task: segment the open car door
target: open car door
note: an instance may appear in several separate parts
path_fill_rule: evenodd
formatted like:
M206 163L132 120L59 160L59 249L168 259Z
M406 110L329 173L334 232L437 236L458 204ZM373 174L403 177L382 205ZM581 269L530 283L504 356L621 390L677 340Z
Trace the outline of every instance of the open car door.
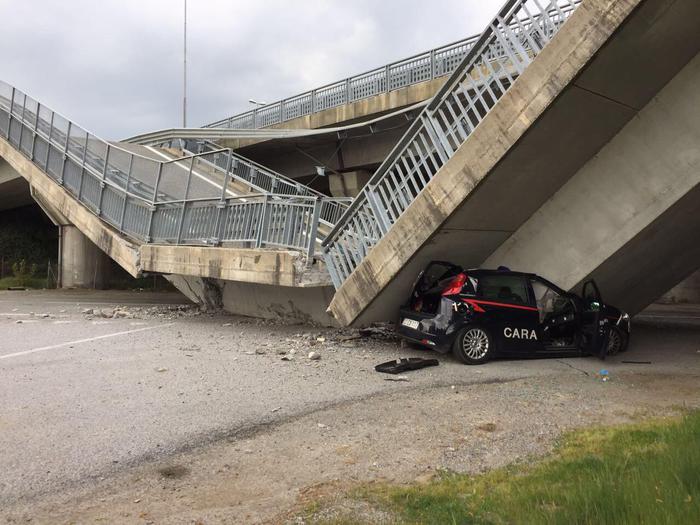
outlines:
M603 305L601 295L595 281L589 280L584 283L582 294L583 303L582 324L582 340L583 350L592 355L596 355L602 359L606 359L609 333L609 328L608 321L603 314Z

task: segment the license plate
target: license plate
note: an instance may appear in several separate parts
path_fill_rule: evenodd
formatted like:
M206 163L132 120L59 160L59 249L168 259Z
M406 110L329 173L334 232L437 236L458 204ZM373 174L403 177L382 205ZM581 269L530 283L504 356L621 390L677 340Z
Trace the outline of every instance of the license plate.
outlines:
M419 325L419 321L407 318L402 319L402 325L413 329L418 329Z

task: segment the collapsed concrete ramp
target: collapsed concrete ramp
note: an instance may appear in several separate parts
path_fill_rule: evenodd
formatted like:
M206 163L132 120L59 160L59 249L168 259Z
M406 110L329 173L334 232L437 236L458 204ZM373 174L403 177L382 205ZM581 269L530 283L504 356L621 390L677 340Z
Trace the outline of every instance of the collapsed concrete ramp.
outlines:
M269 316L264 311L249 307L257 297L260 308L273 304L271 297L282 296L272 313L283 315L288 311L304 320L327 322L324 312L330 282L322 263L314 254L325 232L333 225L328 221L339 215L342 203L302 189L288 193L261 190L261 183L274 185L277 175L225 149L181 156L152 148L104 141L10 85L0 82L0 155L11 169L29 182L34 196L57 224L77 230L135 277L145 272L168 274L192 298L201 302L231 300L226 307L236 313L236 304L242 304L244 314ZM223 294L224 282L246 283L246 295ZM300 302L294 302L295 288L300 288ZM321 315L310 314L307 307L322 311Z
M686 244L698 227L689 214L698 180L698 150L682 142L667 151L663 161L642 171L645 184L618 172L617 165L639 166L640 150L649 139L649 153L663 150L663 125L674 126L674 115L685 112L682 129L695 138L692 89L699 90L690 63L700 47L696 21L700 18L700 5L693 0L584 0L580 2L551 2L545 6L529 1L508 1L461 65L399 144L336 226L325 243L325 257L338 291L329 308L342 325L394 318L419 270L431 259L452 260L466 266L510 264L516 270L538 272L571 288L591 274L609 285L611 275L633 265L648 240L657 239L679 219L677 243L659 243L640 268L651 270L665 260L670 270L645 276L649 293L639 294L635 287L642 275L635 271L618 285L611 297L634 312L698 267L696 250ZM483 88L473 88L473 78L494 75L503 65L494 60L493 47L508 48L508 64L519 72L508 81L485 82ZM637 119L643 128L656 127L641 140L627 140ZM678 76L659 108L647 108L667 83ZM611 159L603 166L595 160L607 149ZM624 185L628 181L628 189L610 198L609 192ZM671 109L669 100L676 96L685 100ZM605 250L593 250L596 241L607 241ZM620 177L606 189L607 181Z

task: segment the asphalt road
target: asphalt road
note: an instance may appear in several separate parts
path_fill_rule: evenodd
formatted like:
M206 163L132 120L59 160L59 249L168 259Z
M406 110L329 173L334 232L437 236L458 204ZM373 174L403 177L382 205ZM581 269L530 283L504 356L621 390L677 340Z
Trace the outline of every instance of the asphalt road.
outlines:
M604 366L613 377L618 371L653 366L655 371L671 374L700 374L700 309L669 310L647 314L658 317L635 326L630 352L601 362L593 358L494 362L482 367L465 367L446 355L439 366L411 373L409 383L388 381L372 369L375 364L401 356L426 356L424 351L402 348L393 340L370 338L343 340L353 333L302 326L289 326L239 317L199 315L177 311L178 295L113 292L0 292L0 479L0 506L103 478L134 465L246 432L267 423L281 421L343 402L415 387L468 384L517 378L577 373L594 374ZM137 318L106 319L82 313L86 308L111 308L121 305ZM661 322L675 317L684 317L675 327ZM308 351L321 353L318 362L307 358ZM290 361L282 361L282 352L295 351ZM621 362L625 360L652 361L651 365ZM165 305L150 311L152 304Z

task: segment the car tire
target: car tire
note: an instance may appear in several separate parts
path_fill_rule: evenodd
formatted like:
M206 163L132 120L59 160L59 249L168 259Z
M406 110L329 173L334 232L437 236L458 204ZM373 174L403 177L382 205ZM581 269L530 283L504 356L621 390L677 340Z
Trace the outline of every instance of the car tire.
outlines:
M469 365L476 365L483 364L490 360L494 354L494 340L489 331L480 325L469 325L460 331L455 339L453 346L453 354L462 362Z
M628 335L623 332L620 328L616 326L611 326L608 342L607 355L616 355L623 352L627 351L628 341Z

